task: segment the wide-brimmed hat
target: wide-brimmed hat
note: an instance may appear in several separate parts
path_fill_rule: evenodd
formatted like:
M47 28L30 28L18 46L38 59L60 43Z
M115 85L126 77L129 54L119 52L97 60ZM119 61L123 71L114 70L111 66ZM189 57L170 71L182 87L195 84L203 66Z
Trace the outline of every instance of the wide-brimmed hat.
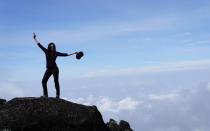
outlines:
M80 59L84 54L81 50L80 52L76 54L76 59Z

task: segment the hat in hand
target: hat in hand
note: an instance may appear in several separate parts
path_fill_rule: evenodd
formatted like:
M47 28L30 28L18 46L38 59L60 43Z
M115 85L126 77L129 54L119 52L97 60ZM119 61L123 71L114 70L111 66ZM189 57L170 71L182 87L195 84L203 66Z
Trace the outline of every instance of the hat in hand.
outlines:
M78 59L79 60L84 54L81 50L80 52L76 54L76 59Z

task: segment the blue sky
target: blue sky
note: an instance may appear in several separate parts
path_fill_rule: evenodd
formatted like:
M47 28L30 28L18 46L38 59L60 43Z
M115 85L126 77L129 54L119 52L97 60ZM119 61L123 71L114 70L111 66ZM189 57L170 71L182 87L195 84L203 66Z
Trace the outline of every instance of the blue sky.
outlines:
M60 71L61 97L76 102L89 105L97 105L99 109L102 113L105 121L112 117L117 120L125 119L131 122L131 126L137 130L160 131L184 131L188 130L193 131L206 131L210 130L209 116L210 112L208 104L210 89L209 71L210 59L210 29L209 22L210 2L206 0L201 1L193 0L188 0L184 1L178 0L171 1L163 0L152 0L148 1L132 0L104 0L100 1L94 0L40 0L32 1L28 0L10 1L2 0L0 3L0 52L0 69L1 73L0 78L0 96L9 100L14 97L23 97L30 96L39 97L42 93L41 80L45 71L45 58L44 54L35 43L32 37L33 32L37 32L37 38L45 47L51 42L55 43L59 52L66 52L83 51L86 55L80 60L76 60L74 56L56 58ZM48 83L49 96L55 96L55 91L52 77ZM197 110L197 106L204 106ZM172 115L175 111L177 115Z

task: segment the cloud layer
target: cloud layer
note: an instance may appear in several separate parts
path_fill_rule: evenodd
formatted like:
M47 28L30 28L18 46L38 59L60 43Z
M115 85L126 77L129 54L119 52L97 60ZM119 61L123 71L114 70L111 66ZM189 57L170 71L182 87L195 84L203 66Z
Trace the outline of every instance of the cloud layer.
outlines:
M122 99L118 101L115 101L108 97L109 96L104 97L100 96L102 97L94 97L93 95L89 95L88 98L84 99L86 98L82 98L70 99L70 101L71 101L87 105L96 105L99 109L99 110L103 112L107 112L118 113L125 110L126 111L135 110L136 108L141 102L133 99L131 97L127 97Z

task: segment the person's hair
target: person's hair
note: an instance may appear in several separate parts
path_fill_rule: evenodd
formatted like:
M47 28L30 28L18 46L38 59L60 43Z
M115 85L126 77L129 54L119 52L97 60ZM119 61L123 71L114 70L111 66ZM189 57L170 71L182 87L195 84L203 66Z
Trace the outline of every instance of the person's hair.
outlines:
M48 46L48 52L52 52L51 51L50 47L51 49L51 45L53 45L54 49L53 47L54 51L53 49L54 54L56 51L56 47L54 43L49 43Z

